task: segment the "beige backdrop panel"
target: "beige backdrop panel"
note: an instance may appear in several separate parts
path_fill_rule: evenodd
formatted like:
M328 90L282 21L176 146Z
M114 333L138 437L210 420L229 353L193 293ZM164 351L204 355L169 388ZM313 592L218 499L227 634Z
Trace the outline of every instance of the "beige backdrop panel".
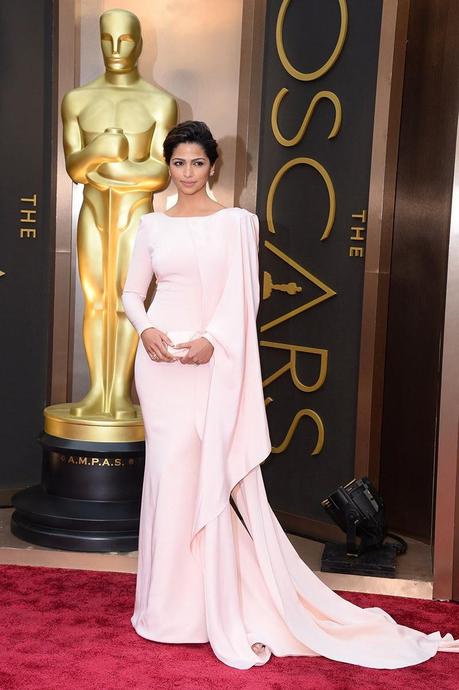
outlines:
M220 168L215 177L212 192L219 202L226 206L234 206L236 143L243 0L219 0L217 12L215 0L89 0L81 0L77 5L79 25L80 84L84 84L99 75L104 69L100 48L98 20L101 13L108 9L121 8L134 12L141 20L144 46L140 62L140 72L144 78L173 94L179 104L179 120L194 119L206 121L220 143L221 155ZM83 299L76 272L74 312L74 333L72 391L72 400L80 399L88 389L88 376L82 340ZM155 197L155 208L160 211L174 203L175 189L171 187ZM82 186L78 184L75 188L73 200L73 234L76 234L76 221L81 203Z

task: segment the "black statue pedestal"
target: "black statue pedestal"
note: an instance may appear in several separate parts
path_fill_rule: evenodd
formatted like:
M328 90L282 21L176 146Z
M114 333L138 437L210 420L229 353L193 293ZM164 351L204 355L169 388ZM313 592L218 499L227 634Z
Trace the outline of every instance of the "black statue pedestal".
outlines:
M42 546L74 551L101 552L137 550L141 492L144 467L144 441L115 442L79 441L51 435L45 432L40 440L43 450L42 484L19 491L13 498L14 512L12 516L11 527L13 534L26 541Z

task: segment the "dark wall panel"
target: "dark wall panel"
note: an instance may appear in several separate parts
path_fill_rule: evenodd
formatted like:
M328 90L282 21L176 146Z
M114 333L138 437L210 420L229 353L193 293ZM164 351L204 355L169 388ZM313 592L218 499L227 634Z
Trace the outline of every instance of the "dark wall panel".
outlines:
M429 541L431 533L436 443L436 422L438 413L442 335L449 230L459 88L459 4L454 0L417 0L411 3L406 60L399 154L390 290L382 438L381 473L381 491L386 503L389 521L392 527Z
M0 7L2 86L0 93L0 160L3 168L0 189L0 270L4 273L0 277L0 369L1 395L0 418L1 439L0 450L0 487L16 487L34 483L40 478L40 451L36 439L42 429L42 410L47 401L48 361L52 235L50 219L51 178L53 5L52 0L21 0L21 2L1 2Z
M284 3L274 0L267 7L257 211L261 221L261 266L264 291L259 320L263 374L265 381L289 361L292 346L298 347L296 372L301 383L310 387L310 391L295 385L288 371L266 385L265 394L271 401L267 408L273 445L278 448L262 468L273 508L320 522L326 518L319 502L332 490L354 477L355 427L367 207L382 2L315 0L289 3L282 28L283 48L276 47L276 22ZM331 210L326 180L333 187L337 209L328 233L323 233ZM299 72L322 72L306 79L291 74L281 60L282 53ZM312 114L303 134L292 147L285 142L296 135L309 108ZM277 174L280 178L272 206L273 225L270 230L270 191ZM273 106L282 88L288 89L274 117L276 124L272 127ZM343 30L345 19L339 8L347 6L349 14L347 29ZM336 59L329 70L326 65L336 46ZM324 376L319 380L321 354ZM283 137L275 136L276 125Z

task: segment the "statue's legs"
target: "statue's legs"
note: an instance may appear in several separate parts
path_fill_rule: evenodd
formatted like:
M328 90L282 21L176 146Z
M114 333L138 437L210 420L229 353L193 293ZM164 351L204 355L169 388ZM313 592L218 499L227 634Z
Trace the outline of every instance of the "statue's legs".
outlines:
M89 367L91 387L86 396L79 402L72 404L70 414L81 417L105 416L114 419L133 419L139 414L132 403L130 393L133 376L133 368L138 336L125 314L121 298L140 216L151 209L151 197L133 198L108 190L89 201L85 199L80 213L77 238L79 273L85 300L83 331L84 344Z
M79 217L77 235L78 265L81 285L84 297L83 338L90 376L90 389L86 396L80 401L71 405L70 413L76 416L83 417L103 414L104 344L104 286L103 243L102 232L97 225L93 210L85 200L81 209Z
M137 333L129 321L125 313L121 298L128 270L134 242L139 223L140 216L144 213L150 211L149 207L143 204L129 214L127 225L120 231L116 267L116 278L115 282L116 292L116 345L114 349L112 362L113 370L111 378L110 399L117 419L131 418L136 411L131 402L131 390L135 356L138 343Z

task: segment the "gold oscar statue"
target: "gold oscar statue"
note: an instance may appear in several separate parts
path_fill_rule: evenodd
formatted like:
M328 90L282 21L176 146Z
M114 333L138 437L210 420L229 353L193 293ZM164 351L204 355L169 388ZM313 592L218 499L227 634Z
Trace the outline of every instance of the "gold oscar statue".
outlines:
M47 547L89 552L131 551L137 548L140 504L144 465L144 428L139 408L132 403L130 396L137 336L126 316L120 299L129 263L139 217L152 209L153 194L167 186L168 168L162 157L162 143L167 133L176 123L177 105L171 96L141 79L136 66L142 47L140 24L136 16L124 9L104 12L100 20L102 50L106 69L104 74L90 83L69 92L63 100L62 111L66 168L72 180L84 185L84 198L78 221L77 242L79 271L85 302L83 335L90 376L90 390L81 401L48 406L44 411L44 433L40 437L43 453L41 484L18 491L13 500L15 511L11 519L11 531L21 539Z
M139 75L137 64L142 47L141 27L138 18L129 11L115 9L103 13L100 19L100 33L105 73L93 81L66 94L62 104L62 112L66 168L73 181L84 185L84 199L78 220L77 241L79 274L85 301L83 335L90 376L90 390L82 400L70 404L54 405L45 409L45 431L54 436L92 441L135 441L144 437L139 407L132 404L130 394L137 335L127 319L120 299L140 216L152 209L152 195L166 187L168 180L168 168L162 157L162 143L168 131L177 123L177 105L171 95L144 81Z

